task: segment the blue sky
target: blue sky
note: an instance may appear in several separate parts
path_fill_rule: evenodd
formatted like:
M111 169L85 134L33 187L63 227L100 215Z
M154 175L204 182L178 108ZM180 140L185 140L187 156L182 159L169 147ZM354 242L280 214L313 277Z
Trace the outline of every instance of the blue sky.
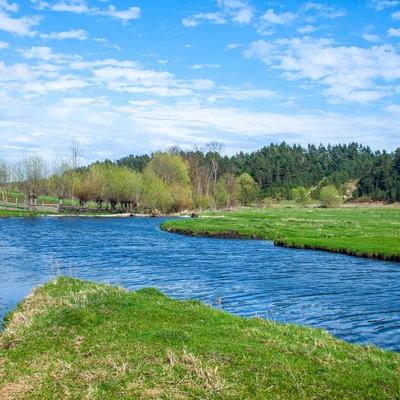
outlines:
M358 142L377 150L394 151L400 144L400 0L319 1L193 0L178 1L142 0L135 1L35 0L18 1L0 0L0 157L11 159L30 154L38 154L48 159L68 151L72 138L79 141L86 163L107 158L114 160L130 154L143 154L177 145L187 150L214 140L224 143L228 155L256 150L271 143L330 144Z

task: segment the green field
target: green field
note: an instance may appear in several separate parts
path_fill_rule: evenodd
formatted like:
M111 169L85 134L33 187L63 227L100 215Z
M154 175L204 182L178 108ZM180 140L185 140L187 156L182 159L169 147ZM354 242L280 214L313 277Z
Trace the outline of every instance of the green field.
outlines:
M378 207L313 208L287 207L275 208L241 208L234 212L218 212L205 214L198 218L165 221L161 226L162 229L171 232L201 236L254 238L274 240L275 244L290 247L316 249L342 253L359 256L400 261L400 208Z
M11 209L0 209L0 218L22 217L35 217L56 214L54 213L39 211L26 211L26 210L22 208L18 209L19 208L15 208Z
M154 289L144 289L129 293L121 288L81 281L73 278L61 277L34 290L7 319L5 331L0 332L0 399L268 399L398 399L400 394L400 355L368 346L351 345L335 338L322 330L258 319L246 319L212 308L194 300L182 301L172 300Z

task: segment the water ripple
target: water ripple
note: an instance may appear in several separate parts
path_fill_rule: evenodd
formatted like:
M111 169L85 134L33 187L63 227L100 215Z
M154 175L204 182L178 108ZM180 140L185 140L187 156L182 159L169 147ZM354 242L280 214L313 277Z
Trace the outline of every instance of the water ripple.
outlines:
M290 322L322 328L347 341L358 343L372 343L388 350L400 351L400 264L356 258L324 252L289 249L274 246L270 241L244 241L185 237L162 232L158 227L160 220L148 218L141 219L75 218L37 218L33 219L1 219L0 226L0 320L35 286L56 275L58 267L65 275L71 274L79 278L121 285L132 291L147 286L156 287L168 295L179 299L196 298L214 306L222 305L223 310L247 317L259 316L281 322Z

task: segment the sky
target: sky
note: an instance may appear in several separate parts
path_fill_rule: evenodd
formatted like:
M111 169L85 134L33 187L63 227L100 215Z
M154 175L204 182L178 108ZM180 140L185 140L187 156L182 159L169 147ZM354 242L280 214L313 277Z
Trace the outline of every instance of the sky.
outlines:
M105 159L116 160L125 156L146 154L178 145L185 150L203 147L211 141L223 142L226 155L255 151L272 143L329 145L357 142L376 150L394 151L400 144L400 0L331 1L187 0L133 0L32 0L18 1L0 0L0 157L11 159L33 154L49 159L68 153L72 141L77 140L86 163Z

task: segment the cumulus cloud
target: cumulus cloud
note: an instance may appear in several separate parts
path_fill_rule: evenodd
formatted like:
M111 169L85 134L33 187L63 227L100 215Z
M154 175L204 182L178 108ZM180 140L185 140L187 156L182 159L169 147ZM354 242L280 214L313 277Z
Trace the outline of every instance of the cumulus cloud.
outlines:
M377 35L366 33L365 32L362 36L366 41L371 42L377 43L382 42L382 39Z
M8 32L14 34L18 36L35 36L36 32L31 29L33 27L39 25L40 21L40 17L36 16L26 16L19 18L12 18L3 12L0 12L0 30Z
M400 29L398 29L390 28L388 31L388 37L400 37Z
M78 0L64 0L54 5L50 6L51 10L61 12L68 12L80 14L89 12L89 8L86 5L84 1Z
M313 32L317 29L314 26L310 25L305 25L307 26L299 27L296 31L302 34L308 34Z
M261 16L261 21L270 24L275 24L282 25L290 23L294 20L296 19L296 15L294 13L288 12L280 14L276 14L274 10L273 9L269 9L268 11Z
M7 0L0 0L0 9L3 9L10 12L17 12L19 8L18 4L17 3L9 4Z
M73 30L61 32L53 32L49 34L41 34L40 37L44 39L51 39L62 40L69 39L86 40L88 37L86 30L80 29L78 30Z
M226 17L231 19L234 22L241 24L249 24L252 20L254 16L254 9L246 2L238 0L218 0L217 4L223 11L226 15Z
M51 48L50 47L40 46L33 46L32 48L20 50L21 55L25 58L27 59L31 59L38 58L42 60L49 61L49 60L60 59L60 55L55 54L53 53Z
M21 63L13 64L8 66L3 62L0 61L0 81L17 81L21 82L30 81L34 79L34 75L27 64Z
M107 10L100 10L96 11L97 14L109 16L118 19L122 20L126 22L132 19L140 19L141 15L141 9L138 7L129 7L127 10L117 11L115 6L111 5L110 4Z

